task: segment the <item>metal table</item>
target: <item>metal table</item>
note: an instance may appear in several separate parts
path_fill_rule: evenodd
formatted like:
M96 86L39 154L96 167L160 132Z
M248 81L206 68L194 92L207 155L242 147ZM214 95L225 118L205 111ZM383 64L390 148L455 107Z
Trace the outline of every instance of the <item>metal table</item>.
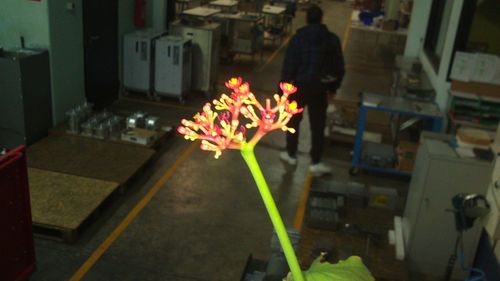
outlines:
M289 23L287 22L286 17L286 7L266 4L262 9L262 13L264 16L264 24L266 31L264 38L270 40L274 43L277 39L281 42L282 37L283 37Z
M209 6L214 8L217 9L221 10L221 12L226 13L233 13L237 12L239 3L237 0L217 0L209 3Z
M193 1L191 0L176 0L176 11L182 12L188 8L189 8L189 4Z
M443 128L443 122L444 116L435 103L420 102L408 100L402 97L395 97L369 93L363 93L362 102L359 111L359 116L353 152L353 157L350 172L351 176L357 174L360 169L377 172L405 176L411 176L411 172L397 170L393 168L387 168L371 166L362 162L361 156L362 156L363 139L368 111L378 111L421 119L428 120L432 122L428 130L435 132L441 132Z
M219 9L215 9L203 7L196 7L194 8L182 11L181 15L185 17L189 17L205 19L210 17L221 12L220 11Z
M242 13L240 12L235 14L221 13L214 16L214 20L226 23L221 25L223 26L223 35L228 36L229 45L227 49L231 56L237 54L243 54L252 56L252 61L256 52L260 51L261 59L263 54L263 37L261 29L262 29L264 17L257 13Z

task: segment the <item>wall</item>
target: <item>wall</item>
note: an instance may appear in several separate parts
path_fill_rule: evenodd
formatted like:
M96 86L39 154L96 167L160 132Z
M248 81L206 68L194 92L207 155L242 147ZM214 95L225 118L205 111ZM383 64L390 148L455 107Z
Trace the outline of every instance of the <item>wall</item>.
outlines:
M471 28L469 39L469 43L486 43L488 46L486 52L495 54L500 55L500 18L498 15L498 11L500 11L500 1L496 0L487 0L480 4L477 8Z
M54 118L56 124L63 122L66 118L65 113L74 106L85 101L84 62L83 37L82 10L82 0L70 0L66 1L56 0L48 0L49 8L50 43L51 55L51 74L52 78ZM66 7L67 2L74 4L74 9L69 11Z
M65 118L65 112L74 105L84 100L83 53L81 16L81 0L74 0L76 8L72 14L66 10L66 1L56 0L27 1L11 0L2 0L2 5L0 11L0 46L11 48L20 47L20 36L24 36L26 47L33 48L42 48L49 49L50 57L53 116L54 125L62 122Z
M54 121L55 125L65 120L65 112L75 105L85 100L84 71L83 29L82 14L82 0L41 0L40 2L24 0L1 0L0 15L0 47L13 48L20 47L20 36L24 36L26 47L49 49L50 53L51 77ZM121 81L122 73L122 43L123 35L136 29L134 25L134 0L119 0L118 22L119 76ZM146 13L146 26L151 27L161 25L164 21L166 0L152 0L147 2ZM69 11L66 7L66 3L74 3L76 9Z
M118 63L119 69L118 71L119 75L120 85L123 85L123 68L122 64L123 60L123 36L128 33L136 30L134 23L134 0L119 0L118 7L118 57Z
M428 19L430 13L432 0L418 0L413 2L413 7L411 19L410 24L408 30L408 35L406 43L405 52L405 56L412 57L418 57L420 52L422 48L428 23L427 19Z
M449 96L449 92L450 84L447 80L448 71L451 61L452 53L461 12L463 4L463 0L448 0L453 2L452 3L448 25L446 27L446 35L444 38L440 66L436 72L423 50L423 44L427 28L427 24L430 13L432 0L420 0L414 2L414 10L415 14L412 14L412 18L410 24L407 45L405 51L405 55L410 56L418 56L423 66L424 71L427 73L436 92L436 101L443 111L447 111Z
M12 0L2 0L0 8L0 46L7 48L11 48L20 47L20 36L24 36L26 47L35 48L49 48L49 40L48 6L48 5L46 0L40 2Z

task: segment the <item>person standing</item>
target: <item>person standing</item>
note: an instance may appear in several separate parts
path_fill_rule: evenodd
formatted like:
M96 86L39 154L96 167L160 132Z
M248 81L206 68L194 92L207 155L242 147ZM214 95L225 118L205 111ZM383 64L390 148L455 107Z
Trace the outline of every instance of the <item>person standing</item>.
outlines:
M323 152L325 123L329 96L334 94L340 86L345 73L344 61L339 37L333 33L322 23L323 13L320 7L313 5L307 11L306 17L307 25L297 30L296 34L292 38L286 52L282 70L281 81L292 83L297 86L298 92L289 98L297 101L299 107L307 107L309 116L312 137L310 154L312 162L309 169L314 176L331 173L331 168L321 161ZM297 155L299 135L299 126L303 117L302 113L293 116L287 126L297 130L294 134L286 133L286 150L280 154L280 159L293 166L297 163Z

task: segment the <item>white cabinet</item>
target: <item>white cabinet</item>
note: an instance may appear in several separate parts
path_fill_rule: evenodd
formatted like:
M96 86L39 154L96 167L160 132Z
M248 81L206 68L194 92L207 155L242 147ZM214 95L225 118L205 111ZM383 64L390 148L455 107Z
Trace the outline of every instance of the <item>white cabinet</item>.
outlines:
M184 94L190 89L191 83L191 40L176 36L164 36L157 40L155 46L155 93L160 96L166 96L177 97L182 103Z
M124 36L123 45L124 43L123 52L123 75L124 79L123 84L126 89L144 92L148 92L152 90L153 70L153 64L152 60L154 49L154 40L158 38L159 34L148 30L146 31L139 31L127 34Z
M185 25L179 22L173 22L170 27L170 33L173 35L180 36L186 39L191 39L192 43L192 89L208 93L214 89L219 60L220 32L220 25L217 23L210 23L199 25Z
M492 166L490 162L473 159L460 158L447 142L439 139L424 136L418 151L403 218L403 233L408 262L410 270L436 276L444 275L450 254L453 252L457 233L455 226L454 214L448 210L452 209L451 198L457 194L462 193L470 194L472 193L485 194L491 177L491 170ZM472 266L482 227L481 223L476 221L473 228L466 231L463 236L465 264L466 268ZM462 279L468 274L461 269L458 260L453 273L453 278Z

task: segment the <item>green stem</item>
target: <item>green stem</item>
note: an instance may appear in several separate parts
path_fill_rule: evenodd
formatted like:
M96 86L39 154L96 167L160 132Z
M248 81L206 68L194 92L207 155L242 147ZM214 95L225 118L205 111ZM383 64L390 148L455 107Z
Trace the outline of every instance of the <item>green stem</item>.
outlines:
M293 279L295 281L304 281L304 278L292 245L284 224L275 203L266 181L263 175L259 165L255 157L254 150L253 151L254 146L250 144L244 144L241 148L241 153L253 176L273 225L278 237L280 243L285 255L288 264L292 273Z

